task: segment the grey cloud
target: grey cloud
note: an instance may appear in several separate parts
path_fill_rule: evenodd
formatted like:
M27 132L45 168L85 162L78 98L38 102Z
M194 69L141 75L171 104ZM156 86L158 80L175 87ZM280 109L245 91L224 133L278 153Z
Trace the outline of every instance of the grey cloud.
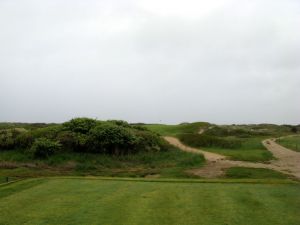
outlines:
M191 15L176 11L164 16L151 8L151 0L143 7L136 1L33 1L5 0L0 2L0 26L1 30L0 43L0 87L1 121L33 121L60 122L78 116L88 116L103 119L115 118L128 120L132 122L153 122L176 123L184 121L207 121L217 123L299 123L300 107L299 103L300 89L300 41L300 3L294 0L260 1L251 1L223 0L220 6L202 15ZM206 7L205 1L200 1L196 7Z

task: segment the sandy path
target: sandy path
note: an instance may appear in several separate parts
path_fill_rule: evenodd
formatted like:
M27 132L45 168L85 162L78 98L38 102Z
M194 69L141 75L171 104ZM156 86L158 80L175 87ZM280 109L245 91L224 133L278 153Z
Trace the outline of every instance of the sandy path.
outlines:
M276 169L282 172L285 172L294 176L298 178L300 178L300 152L297 152L284 147L280 145L275 142L275 139L267 139L269 140L265 140L262 142L265 147L273 154L276 159L277 160L271 160L270 162L273 167L273 169L278 168Z
M198 176L209 178L214 178L219 177L224 175L227 168L234 167L242 167L263 168L272 169L289 175L294 176L300 179L300 153L287 149L277 144L274 139L263 140L263 143L266 148L273 153L274 157L276 157L276 160L272 160L267 163L257 163L242 161L238 161L230 160L225 156L215 153L213 153L198 149L187 146L180 142L177 138L171 137L164 137L166 141L184 151L193 153L198 154L203 154L207 161L206 165L200 168L196 169L189 170L188 172Z
M198 134L203 134L205 131L205 129L200 129L198 132Z

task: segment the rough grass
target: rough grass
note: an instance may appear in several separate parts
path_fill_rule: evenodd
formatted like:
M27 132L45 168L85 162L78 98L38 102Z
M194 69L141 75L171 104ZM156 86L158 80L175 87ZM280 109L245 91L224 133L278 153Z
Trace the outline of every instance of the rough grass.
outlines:
M299 210L300 206L300 184L264 184L230 183L191 183L161 182L107 181L82 179L44 179L42 180L27 180L4 186L0 186L0 205L1 211L0 224L12 225L25 224L75 224L112 224L132 225L136 224L151 225L155 224L166 225L172 224L207 225L215 224L222 225L254 225L293 225L300 224Z
M32 159L21 151L8 151L0 152L0 176L8 176L29 177L44 176L67 175L88 175L107 176L130 177L139 177L154 176L152 175L163 177L188 177L192 176L184 172L190 168L199 167L203 165L205 160L202 155L194 157L195 155L181 151L173 147L171 147L169 151L157 152L144 152L121 156L112 156L99 154L79 153L62 153L52 156L46 160L40 160Z
M287 175L281 173L273 170L261 168L253 168L237 167L233 167L226 170L226 177L231 178L242 178L261 179L271 179L269 178L278 179L282 179L287 178Z
M279 139L278 138L276 142L281 145L292 150L300 152L300 135L296 135L298 136L292 136L284 137Z
M201 128L205 128L209 126L209 123L203 122L197 122L195 123L190 123L175 125L171 125L157 124L143 125L146 127L150 130L159 134L163 136L175 136L179 134L186 133L198 133Z
M261 136L245 137L227 136L229 137L219 136L229 141L236 141L241 142L240 146L234 149L230 148L212 147L204 147L198 146L204 150L221 154L229 157L233 160L238 160L256 162L261 162L268 161L273 159L273 155L262 145L261 141L269 137L270 136ZM183 134L197 134L201 128L207 129L210 125L209 123L190 123L192 124L174 125L164 125L160 124L156 125L144 125L149 129L153 131L158 133L163 136L172 136L179 137ZM275 136L277 136L282 133L282 130L290 129L283 126L273 126L266 124L260 125L251 125L229 126L225 126L226 129L236 129L236 127L249 131L249 132L254 129L260 131L260 132L269 131ZM278 134L276 133L276 129L278 130ZM219 137L218 135L214 137ZM189 145L188 143L185 144Z
M230 157L230 159L235 160L258 162L268 161L272 159L273 159L273 157L272 153L267 150L262 144L261 141L266 137L256 137L252 138L235 138L240 140L241 142L241 146L237 148L233 149L228 149L213 147L207 147L201 148L204 150L221 154Z

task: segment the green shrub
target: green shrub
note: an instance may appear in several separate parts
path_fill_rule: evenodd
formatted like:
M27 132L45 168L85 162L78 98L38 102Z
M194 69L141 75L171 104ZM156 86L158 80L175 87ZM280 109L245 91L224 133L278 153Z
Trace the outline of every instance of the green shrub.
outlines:
M17 138L24 133L28 132L24 129L20 128L11 128L13 129L8 129L0 130L0 149L13 149L17 147L18 147L18 145Z
M115 125L129 128L130 126L128 123L128 122L121 120L108 120L107 122L115 124Z
M25 148L30 148L33 142L34 142L34 138L31 132L25 132L21 134L16 138L16 145L18 148L27 149Z
M63 126L65 130L77 133L87 134L89 131L97 125L97 121L95 119L85 118L75 118L67 122L63 123Z
M57 135L61 132L63 127L60 125L52 125L48 127L45 127L33 130L31 133L34 138L42 138L42 137L54 140L55 138L56 140Z
M63 131L57 136L57 140L61 143L64 148L64 149L76 151L74 152L89 152L89 144L88 146L89 137L87 134L77 133L69 131Z
M39 147L43 148L47 148L47 143L51 146L46 140L51 141L54 143L60 144L63 150L78 152L83 152L102 153L114 155L121 155L140 152L155 152L169 149L164 140L158 135L144 127L135 125L131 125L124 121L118 120L102 121L86 118L75 118L61 125L59 124L53 124L47 127L44 127L23 132L16 131L12 129L6 130L0 130L0 148L7 149L14 148L27 149L31 148L31 149L36 157L47 157L48 153L52 155L51 150L39 153Z
M30 153L32 153L35 158L47 158L52 155L56 153L60 148L62 146L58 143L60 142L50 140L46 138L40 138L35 140L31 148L30 149Z
M0 137L0 149L10 149L14 148L15 143L12 133L7 130L3 130L2 132L1 130Z
M136 147L136 151L142 150L145 151L163 151L167 149L169 149L169 147L163 139L157 134L147 130L136 130L135 132L138 137L138 142Z
M93 152L99 152L111 154L116 154L116 155L129 153L130 150L135 148L138 142L138 137L128 128L111 123L100 123L90 131L89 136L89 145Z

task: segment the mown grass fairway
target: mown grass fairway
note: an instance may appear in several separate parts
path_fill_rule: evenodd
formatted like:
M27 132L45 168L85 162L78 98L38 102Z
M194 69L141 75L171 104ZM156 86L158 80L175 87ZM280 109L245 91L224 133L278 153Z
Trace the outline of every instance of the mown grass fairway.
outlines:
M55 179L44 178L22 181L0 187L0 207L1 211L0 224L12 225L25 224L109 224L127 225L141 224L145 225L162 224L194 224L209 225L213 224L224 225L228 224L259 225L296 225L300 224L299 210L300 206L300 185L289 183L275 183L271 184L261 183L227 183L165 182L121 181L112 180L82 179L78 178L72 179L63 178Z

